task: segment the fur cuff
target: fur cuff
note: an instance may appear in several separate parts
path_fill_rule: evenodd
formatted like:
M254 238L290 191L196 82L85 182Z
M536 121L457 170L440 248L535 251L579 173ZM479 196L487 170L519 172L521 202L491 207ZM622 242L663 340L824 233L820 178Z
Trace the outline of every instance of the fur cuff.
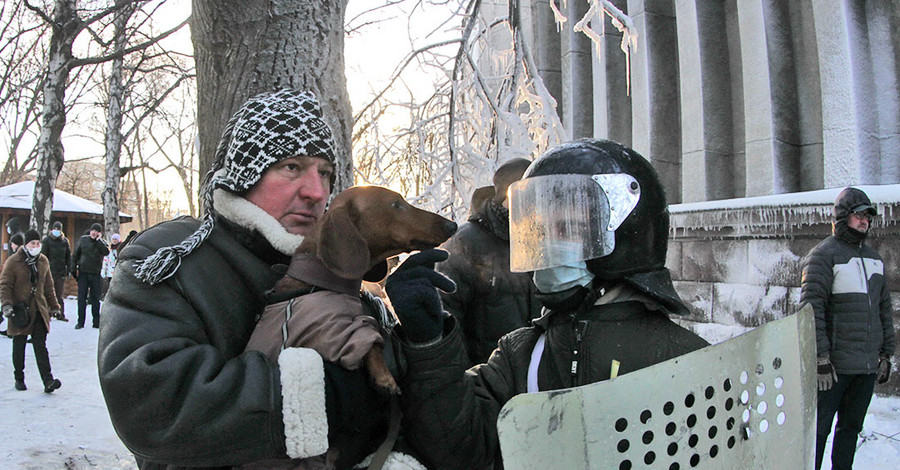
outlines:
M425 466L412 456L400 452L393 451L389 453L383 467L384 470L427 470ZM369 467L372 458L371 454L353 469L364 469Z
M324 366L321 358L314 350L305 348L289 348L282 351L278 360L280 368L282 387L283 409L287 454L292 458L305 458L323 454L328 451L328 425L326 411Z
M271 245L283 254L292 255L303 240L304 236L287 232L277 220L262 209L244 198L221 189L216 189L213 193L213 199L216 212L227 219L245 228L254 229L264 236Z

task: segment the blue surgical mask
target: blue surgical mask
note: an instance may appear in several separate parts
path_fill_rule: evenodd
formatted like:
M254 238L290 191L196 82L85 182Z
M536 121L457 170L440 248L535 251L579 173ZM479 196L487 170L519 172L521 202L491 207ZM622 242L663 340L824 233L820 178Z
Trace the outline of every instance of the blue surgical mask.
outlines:
M533 274L534 284L541 293L553 293L560 292L578 285L585 286L591 282L594 276L587 268L585 261L575 263L536 271Z
M51 234L53 237L57 237L57 238L61 235L61 231L56 229L52 230L51 229Z

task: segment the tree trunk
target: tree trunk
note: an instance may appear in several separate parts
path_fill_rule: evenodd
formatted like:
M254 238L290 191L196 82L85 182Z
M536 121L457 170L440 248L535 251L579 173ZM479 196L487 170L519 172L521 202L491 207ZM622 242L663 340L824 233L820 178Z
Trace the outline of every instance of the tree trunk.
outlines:
M124 58L116 58L111 61L111 72L109 82L109 96L107 114L107 129L105 143L106 156L105 179L105 188L102 195L104 223L107 239L114 233L118 233L120 225L118 195L121 177L120 168L120 158L123 138L121 130L125 90L124 90L122 73ZM115 52L123 52L127 43L126 28L129 19L133 12L133 8L129 5L117 12L115 19L115 41L114 46Z
M44 88L44 99L41 131L38 141L38 160L30 226L43 234L48 232L53 202L53 194L55 183L64 162L64 151L61 140L61 136L66 120L66 112L64 104L72 57L72 45L82 26L82 22L77 15L75 0L56 0L48 61L47 79Z
M204 176L211 166L224 125L234 112L249 98L259 93L284 88L307 89L313 91L320 100L326 120L334 133L338 156L336 190L352 185L351 137L352 117L344 72L344 16L347 0L328 0L317 2L300 2L292 0L193 0L191 27L197 72L198 96L199 170Z

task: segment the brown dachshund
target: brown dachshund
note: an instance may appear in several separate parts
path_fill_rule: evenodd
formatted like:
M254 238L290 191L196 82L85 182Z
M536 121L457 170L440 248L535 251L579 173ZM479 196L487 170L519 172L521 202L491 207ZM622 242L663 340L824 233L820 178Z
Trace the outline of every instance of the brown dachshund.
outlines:
M436 247L449 238L457 230L457 224L434 213L413 207L399 194L386 188L375 186L357 186L346 189L333 199L326 214L319 220L296 250L295 254L310 254L315 256L321 264L339 278L349 280L378 280L386 275L386 259L405 252ZM376 385L388 393L399 393L399 388L384 363L382 345L376 344L365 354L364 362ZM309 285L302 280L291 277L289 267L288 274L275 284L275 293L307 289Z

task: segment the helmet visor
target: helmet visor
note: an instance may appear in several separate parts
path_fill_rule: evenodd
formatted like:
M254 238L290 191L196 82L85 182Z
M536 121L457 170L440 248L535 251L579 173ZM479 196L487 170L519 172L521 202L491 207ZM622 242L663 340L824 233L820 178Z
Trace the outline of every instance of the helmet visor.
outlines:
M628 174L597 175L566 174L529 177L512 184L509 189L510 247L511 271L526 272L572 264L610 254L615 249L615 230L634 208L640 196L640 189L635 179Z

